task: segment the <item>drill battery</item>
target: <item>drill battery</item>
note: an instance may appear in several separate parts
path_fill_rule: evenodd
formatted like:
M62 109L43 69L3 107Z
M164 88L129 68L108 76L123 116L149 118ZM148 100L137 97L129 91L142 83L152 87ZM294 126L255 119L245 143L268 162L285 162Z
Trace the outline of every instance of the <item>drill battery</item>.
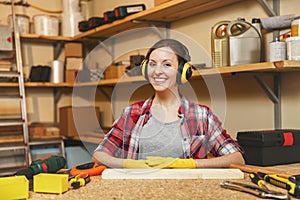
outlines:
M106 23L103 17L91 17L90 19L89 17L88 23L89 29L92 29L102 25L106 24L107 22Z
M116 20L117 19L115 15L114 11L107 11L103 13L103 16L105 23L110 23Z
M90 30L89 26L89 22L86 20L82 21L81 20L78 24L78 29L80 32L84 32Z
M116 19L120 19L125 18L125 17L130 15L133 14L140 12L146 9L146 6L143 4L135 4L137 5L120 6L115 8L114 10L114 14Z

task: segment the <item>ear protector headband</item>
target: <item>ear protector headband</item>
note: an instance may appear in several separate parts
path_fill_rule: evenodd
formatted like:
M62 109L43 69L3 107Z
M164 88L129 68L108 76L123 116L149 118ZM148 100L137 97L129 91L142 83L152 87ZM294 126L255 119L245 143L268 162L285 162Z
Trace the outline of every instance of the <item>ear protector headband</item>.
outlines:
M183 84L187 82L188 80L192 75L192 65L184 60L180 62L178 67L176 81L179 84ZM141 70L142 74L149 83L148 70L148 60L146 59L145 58L141 64Z

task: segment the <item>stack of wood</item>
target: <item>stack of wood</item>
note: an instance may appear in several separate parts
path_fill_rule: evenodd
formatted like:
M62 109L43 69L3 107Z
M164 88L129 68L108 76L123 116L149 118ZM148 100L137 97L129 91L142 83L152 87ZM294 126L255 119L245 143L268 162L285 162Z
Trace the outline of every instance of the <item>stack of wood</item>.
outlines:
M18 125L20 126L15 125L17 126L0 126L0 144L7 143L23 142L23 130L22 126Z
M11 69L12 63L10 61L6 60L0 60L0 71L11 71Z
M59 128L53 125L54 124L40 123L32 123L31 125L30 123L29 130L30 138L33 139L42 139L58 138L60 137L60 133Z

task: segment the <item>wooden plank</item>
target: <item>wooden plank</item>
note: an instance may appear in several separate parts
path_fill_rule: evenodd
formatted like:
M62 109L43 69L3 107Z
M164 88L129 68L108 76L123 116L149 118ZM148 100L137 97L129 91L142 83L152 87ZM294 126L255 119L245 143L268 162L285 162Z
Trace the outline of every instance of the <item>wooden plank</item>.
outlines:
M210 75L223 74L227 74L245 72L249 72L266 71L270 71L276 69L276 68L272 62L265 62L263 63L259 63L247 64L235 66L230 66L215 68L205 69L201 70L197 70L193 72L193 76L197 77L198 76Z
M69 41L73 40L73 37L56 36L46 36L34 34L22 34L21 36L21 40L25 40L25 41L27 40L33 42L39 42L37 43L43 42L47 42L51 43L59 41Z
M224 169L218 168L220 169L107 169L103 171L102 175L102 179L244 179L244 174L241 170L237 169Z
M280 68L300 68L300 61L298 60L282 60L284 61L280 61L274 62L275 67Z
M281 171L271 168L273 169L269 169L262 167L251 165L240 165L232 164L231 163L230 168L239 169L243 171L244 172L250 173L254 173L261 172L267 174L275 174L279 176L284 178L288 178L294 174L291 174L284 172L286 171Z

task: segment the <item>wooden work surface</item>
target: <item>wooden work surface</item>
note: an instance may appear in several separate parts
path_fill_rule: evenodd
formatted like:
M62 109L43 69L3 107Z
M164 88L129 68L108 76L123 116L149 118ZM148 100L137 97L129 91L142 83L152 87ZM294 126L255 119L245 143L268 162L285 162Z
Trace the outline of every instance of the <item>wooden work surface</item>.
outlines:
M62 200L89 199L91 200L96 199L171 199L206 199L210 200L217 199L228 199L232 200L236 199L238 200L245 199L250 200L255 199L259 199L258 197L245 193L227 189L220 187L220 183L224 180L205 180L201 179L195 180L107 180L101 179L101 176L94 176L87 185L76 190L71 189L63 194L62 195L50 194L46 194L30 192L30 199L40 200L43 199L64 199ZM264 167L267 169L285 170L287 173L300 174L300 163L295 163L297 164L283 165L272 167ZM241 180L229 180L231 181L240 182L248 184L252 184L246 172L245 174L245 178ZM269 189L270 189L286 193L286 190L268 184Z

